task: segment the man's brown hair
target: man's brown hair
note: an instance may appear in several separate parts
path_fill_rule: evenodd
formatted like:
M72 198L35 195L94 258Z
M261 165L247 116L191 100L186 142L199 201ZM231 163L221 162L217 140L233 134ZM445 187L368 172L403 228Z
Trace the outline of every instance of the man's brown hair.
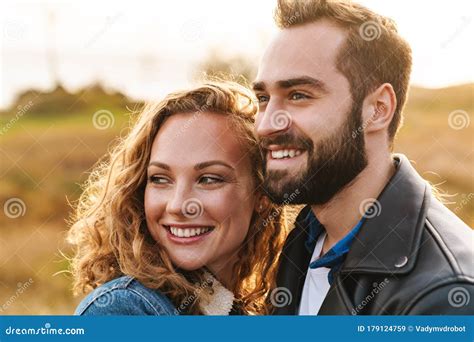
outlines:
M389 139L392 143L402 120L402 110L406 100L412 62L411 49L407 42L399 35L394 21L376 13L358 4L341 0L278 0L275 16L275 20L279 28L288 28L327 19L347 30L348 34L346 42L340 49L336 63L338 70L349 80L353 100L361 103L369 93L384 83L392 84L397 100L397 106L388 130Z

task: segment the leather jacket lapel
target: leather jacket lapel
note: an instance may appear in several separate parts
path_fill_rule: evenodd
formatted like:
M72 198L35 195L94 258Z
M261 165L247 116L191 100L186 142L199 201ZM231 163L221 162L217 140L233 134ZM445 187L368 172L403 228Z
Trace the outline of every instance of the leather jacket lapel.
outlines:
M273 304L275 307L274 315L293 315L298 314L299 306L305 280L312 254L305 247L305 243L309 236L307 227L304 224L304 219L311 208L308 207L303 209L296 219L295 227L290 234L286 242L280 258L280 264L277 279L277 284L278 288L274 291L289 291L291 294L291 300L283 306Z

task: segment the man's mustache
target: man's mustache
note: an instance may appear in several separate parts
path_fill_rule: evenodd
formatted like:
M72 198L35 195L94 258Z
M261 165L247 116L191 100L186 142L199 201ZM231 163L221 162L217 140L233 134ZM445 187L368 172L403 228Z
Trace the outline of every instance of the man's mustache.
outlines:
M261 148L267 149L271 145L277 145L290 146L295 148L304 149L309 151L313 150L314 145L312 141L309 137L301 135L297 135L292 133L284 133L269 137L263 137L259 139L259 144Z

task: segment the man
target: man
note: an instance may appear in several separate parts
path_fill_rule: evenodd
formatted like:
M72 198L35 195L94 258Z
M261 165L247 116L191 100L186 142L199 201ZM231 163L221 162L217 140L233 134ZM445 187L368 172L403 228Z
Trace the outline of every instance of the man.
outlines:
M429 184L420 177L404 155L392 155L394 139L402 120L402 111L406 98L411 68L411 49L399 35L393 22L359 5L341 1L286 1L280 0L275 15L280 30L262 58L254 88L259 104L256 129L266 160L266 191L272 200L279 203L305 204L286 242L281 256L276 289L272 292L270 300L275 307L275 314L326 315L359 314L451 314L456 315L473 314L474 274L473 234L470 228L451 212L433 195Z

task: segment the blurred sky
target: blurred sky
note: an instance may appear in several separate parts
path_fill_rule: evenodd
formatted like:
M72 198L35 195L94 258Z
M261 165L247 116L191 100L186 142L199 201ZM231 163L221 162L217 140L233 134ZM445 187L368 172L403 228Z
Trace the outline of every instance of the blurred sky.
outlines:
M33 87L41 89L51 89L55 77L71 91L98 80L108 87L122 91L135 98L157 99L168 91L184 86L191 81L196 67L214 48L224 56L245 55L257 62L272 34L276 31L272 17L275 0L256 0L220 1L216 0L130 1L26 1L0 0L1 57L0 109L10 105L18 92ZM474 45L473 0L436 1L424 0L409 1L363 0L359 2L396 20L401 33L410 43L414 52L413 84L428 87L441 87L474 81L474 69L473 65Z

